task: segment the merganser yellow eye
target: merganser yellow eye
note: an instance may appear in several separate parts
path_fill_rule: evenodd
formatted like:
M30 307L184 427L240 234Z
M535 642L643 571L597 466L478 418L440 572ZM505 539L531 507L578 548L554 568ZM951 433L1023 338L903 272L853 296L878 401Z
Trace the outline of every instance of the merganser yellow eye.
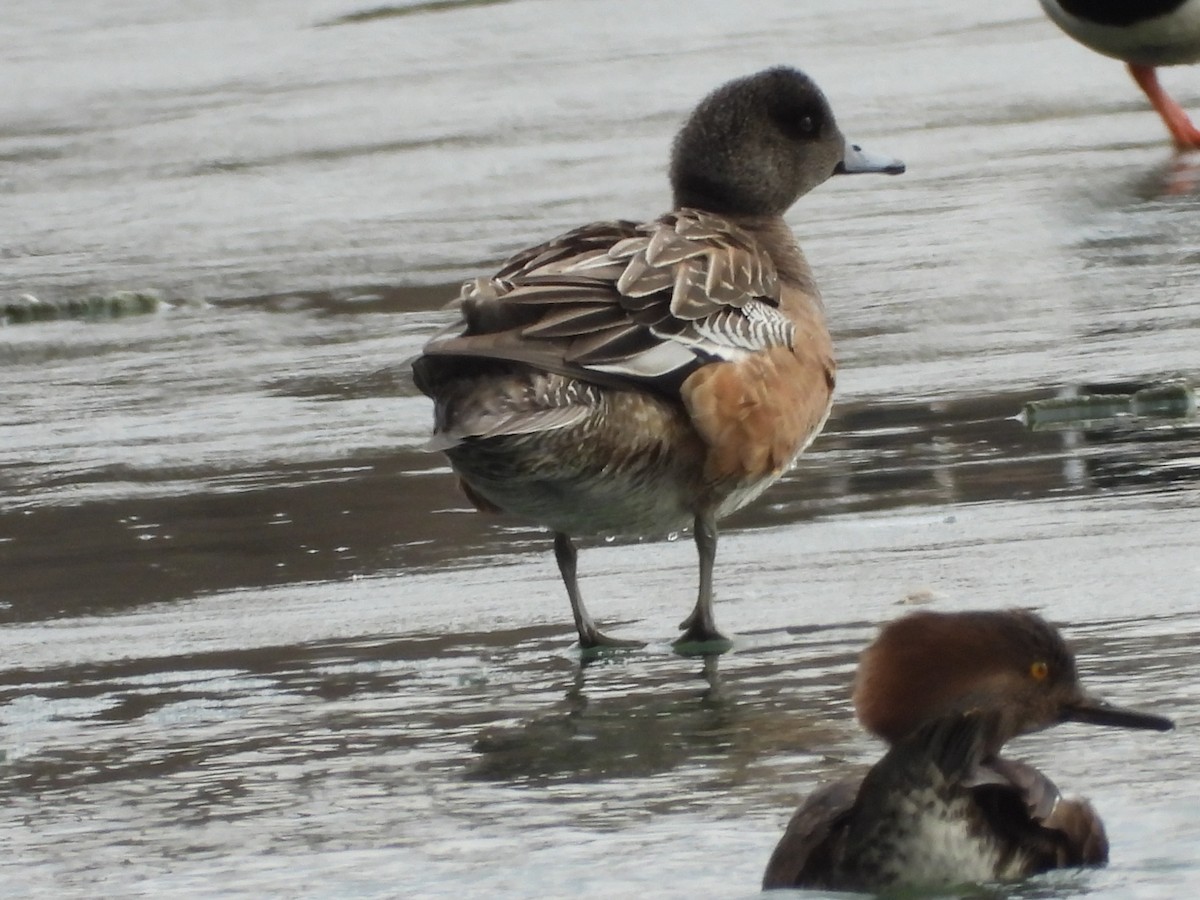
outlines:
M1042 681L1048 676L1049 670L1048 665L1043 661L1036 661L1030 665L1030 674L1033 679L1037 681Z

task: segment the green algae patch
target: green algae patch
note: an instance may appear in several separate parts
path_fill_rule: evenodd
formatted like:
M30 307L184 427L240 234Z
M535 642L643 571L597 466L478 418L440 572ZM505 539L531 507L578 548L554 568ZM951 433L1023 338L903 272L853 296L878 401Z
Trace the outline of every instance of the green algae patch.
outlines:
M1196 391L1188 384L1180 382L1149 386L1130 393L1098 393L1026 402L1019 417L1029 429L1037 431L1082 427L1135 418L1181 419L1193 416L1196 411Z
M152 314L170 306L157 293L148 291L119 291L108 294L65 300L42 300L30 294L25 294L0 306L0 322L11 325L61 320L103 320Z

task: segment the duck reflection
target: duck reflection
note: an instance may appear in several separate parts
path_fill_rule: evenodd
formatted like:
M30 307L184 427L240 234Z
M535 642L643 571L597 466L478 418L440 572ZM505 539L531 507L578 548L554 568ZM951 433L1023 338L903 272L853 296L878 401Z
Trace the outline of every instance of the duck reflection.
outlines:
M1157 187L1154 197L1191 197L1200 196L1200 159L1193 155L1178 155L1172 157L1163 165L1146 177L1146 187Z
M755 763L779 754L820 753L842 742L846 730L834 724L841 672L853 662L849 649L838 649L833 666L820 656L803 678L820 685L811 692L795 688L796 674L775 654L756 660L750 677L743 671L731 684L722 677L718 654L690 661L692 677L680 679L678 669L649 671L643 656L624 678L624 665L618 673L602 665L576 666L560 702L524 721L492 725L481 731L471 747L476 756L466 775L468 779L540 784L645 778L692 766L704 766L713 785L740 783ZM799 716L801 728L781 727L792 716ZM777 711L780 703L787 707L787 716Z
M643 776L674 769L693 756L724 752L738 731L738 706L735 695L722 684L717 653L703 656L693 678L663 692L626 691L609 693L593 685L589 691L589 676L604 665L598 658L577 667L560 704L521 724L489 727L478 736L472 748L479 755L469 777L491 780L537 781L562 779L590 781L616 777Z

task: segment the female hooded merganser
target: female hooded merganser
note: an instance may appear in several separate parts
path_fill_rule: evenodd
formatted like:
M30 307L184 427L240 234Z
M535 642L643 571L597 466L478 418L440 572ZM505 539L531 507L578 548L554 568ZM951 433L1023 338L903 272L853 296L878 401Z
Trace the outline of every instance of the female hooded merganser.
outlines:
M1181 149L1200 149L1200 131L1190 120L1186 112L1160 87L1155 67L1200 62L1200 0L1039 0L1047 15L1067 34L1086 46L1102 54L1125 61L1132 75L1168 128L1176 146Z
M820 89L798 70L777 67L723 85L701 102L676 137L670 169L675 209L650 222L615 221L590 224L514 255L491 277L467 282L457 302L460 321L430 341L414 364L415 383L436 402L433 447L445 451L470 500L480 510L509 512L553 530L556 555L583 648L622 643L603 635L586 611L578 589L573 535L663 534L693 526L699 557L699 596L679 642L725 641L715 622L711 596L717 520L749 503L784 472L817 434L828 415L836 368L816 281L782 215L798 198L836 173L904 171L901 162L870 156L845 140Z
M890 887L932 887L1021 877L1055 868L1105 864L1109 852L1103 824L1087 800L1066 800L1047 777L1029 765L1000 757L1002 746L1013 737L1067 721L1165 731L1174 727L1169 719L1113 706L1085 692L1078 679L1073 654L1053 627L1032 612L1014 610L958 613L918 612L888 624L861 657L853 701L862 725L892 745L884 757L863 778L826 785L813 793L793 816L766 869L763 888L806 887L873 891Z

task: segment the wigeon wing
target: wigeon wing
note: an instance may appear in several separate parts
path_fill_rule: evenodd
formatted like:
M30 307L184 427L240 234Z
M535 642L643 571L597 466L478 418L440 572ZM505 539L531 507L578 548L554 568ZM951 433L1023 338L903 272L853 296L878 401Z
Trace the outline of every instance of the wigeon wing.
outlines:
M516 362L599 384L646 387L671 393L696 367L715 360L733 360L770 347L792 346L796 326L779 310L780 286L774 264L748 232L716 215L682 209L645 224L621 221L592 224L517 254L492 277L466 282L457 302L462 317L458 328L431 341L424 353L435 356L467 356Z

